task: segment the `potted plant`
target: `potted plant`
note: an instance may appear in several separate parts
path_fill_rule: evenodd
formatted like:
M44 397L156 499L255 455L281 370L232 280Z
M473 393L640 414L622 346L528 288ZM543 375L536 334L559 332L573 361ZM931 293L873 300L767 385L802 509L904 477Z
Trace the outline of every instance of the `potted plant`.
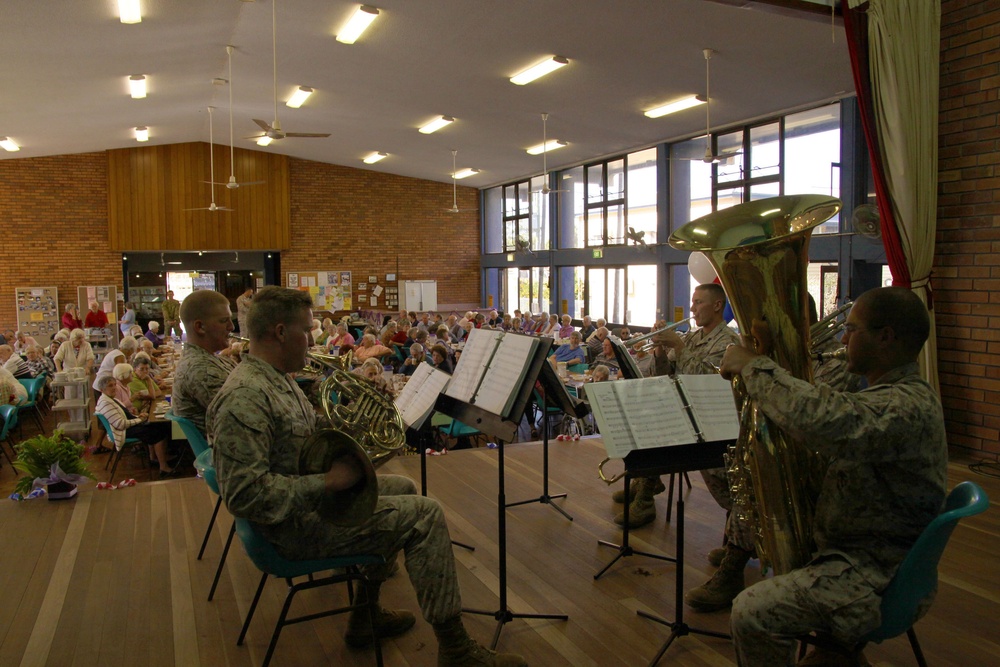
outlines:
M27 475L18 480L15 491L25 497L35 488L47 486L49 500L71 498L77 494L77 484L88 478L93 479L93 475L81 458L85 448L67 436L60 430L55 430L51 436L40 434L19 444L17 457L14 463L15 468Z

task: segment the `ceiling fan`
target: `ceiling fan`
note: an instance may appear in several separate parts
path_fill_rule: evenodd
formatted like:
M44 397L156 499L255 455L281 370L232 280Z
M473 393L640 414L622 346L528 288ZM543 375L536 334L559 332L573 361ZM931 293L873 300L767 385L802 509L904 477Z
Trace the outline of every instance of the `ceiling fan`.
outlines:
M741 154L741 151L729 151L718 154L712 153L712 140L710 116L710 107L711 103L710 88L710 60L715 53L714 49L706 48L702 50L705 60L706 66L705 108L706 114L706 130L705 137L706 143L704 155L695 157L679 157L674 159L689 161L700 161L707 164L711 164L723 162Z
M235 168L234 155L233 126L233 89L232 66L232 54L235 49L231 44L226 46L228 58L229 80L228 79L229 95L229 110L230 132L230 156L231 174L227 183L212 183L212 185L223 185L230 189L236 189L240 187L265 183L265 181L258 181L242 183L238 183L233 172Z
M445 209L445 212L451 213L455 213L471 211L479 209L460 209L457 204L457 180L455 176L457 172L457 149L451 149L452 156L453 168L452 172L453 190L453 205L450 209Z
M542 113L541 116L543 123L543 144L542 142L543 170L542 176L543 184L540 190L535 191L531 194L539 194L546 195L552 193L568 192L568 190L560 189L553 189L548 186L549 177L549 173L547 169L547 125L548 113Z
M210 120L210 176L211 180L209 181L212 193L211 203L208 207L185 209L183 210L188 211L205 210L214 212L217 211L232 211L233 209L222 206L217 206L215 201L214 192L215 185L214 180L214 132L213 128L214 124L212 112L213 113L214 107L208 105L208 109Z
M257 119L251 119L263 130L264 134L250 137L252 139L259 139L266 136L274 140L279 140L287 137L312 138L320 138L329 137L331 133L310 133L288 132L282 130L278 116L277 77L276 24L276 0L272 0L272 30L273 64L274 102L274 119L272 123Z

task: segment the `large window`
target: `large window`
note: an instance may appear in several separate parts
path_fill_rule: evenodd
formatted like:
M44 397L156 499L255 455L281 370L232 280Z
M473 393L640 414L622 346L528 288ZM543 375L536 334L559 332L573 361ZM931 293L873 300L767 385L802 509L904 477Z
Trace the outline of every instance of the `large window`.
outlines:
M657 265L630 265L626 267L588 267L586 275L586 291L587 313L593 318L604 317L608 322L627 323L640 326L651 326L656 319L657 277Z
M527 311L532 313L547 312L551 301L550 286L550 273L548 267L526 267L522 268L510 268L502 270L501 281L502 296L501 301L505 312L511 313L515 310Z

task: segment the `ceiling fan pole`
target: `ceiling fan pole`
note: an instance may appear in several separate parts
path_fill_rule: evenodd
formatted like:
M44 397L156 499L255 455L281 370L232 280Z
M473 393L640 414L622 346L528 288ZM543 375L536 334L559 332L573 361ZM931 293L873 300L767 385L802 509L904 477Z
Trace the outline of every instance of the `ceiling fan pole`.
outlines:
M277 70L276 61L277 57L276 44L276 0L272 0L272 36L273 58L273 74L274 122L272 127L277 129L279 125L278 119L277 90Z
M231 45L227 45L226 49L228 57L229 83L228 82L229 92L229 105L230 137L231 181L235 181L234 170L234 144L233 121L233 95L232 72L232 53L235 48Z
M453 169L452 173L453 189L453 209L457 209L457 181L455 176L457 169L457 149L453 149L451 150L453 161Z
M208 109L210 120L210 181L211 193L212 207L215 208L214 188L215 184L214 179L214 139L213 128L214 124L213 119L213 107L208 105Z

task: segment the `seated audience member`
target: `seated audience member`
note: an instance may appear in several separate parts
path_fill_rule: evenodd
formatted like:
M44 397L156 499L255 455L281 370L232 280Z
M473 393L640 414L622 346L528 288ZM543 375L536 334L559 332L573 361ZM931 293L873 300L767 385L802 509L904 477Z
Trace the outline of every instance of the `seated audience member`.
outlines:
M521 319L515 316L511 321L511 325L508 332L519 333L523 333L523 324Z
M634 356L634 360L642 375L642 377L651 377L655 375L655 357L649 351L643 348L635 352Z
M558 334L559 328L558 314L551 314L545 322L538 328L538 334L544 336L550 336L554 337Z
M592 358L595 358L602 353L604 340L606 339L609 334L608 330L602 326L594 331L590 338L586 339L587 347Z
M604 365L614 372L618 372L619 368L619 364L615 355L613 347L609 338L605 337L602 341L602 348L600 353L595 356L594 360L591 364L592 369L599 365Z
M343 349L349 345L352 349L355 344L355 340L353 336L349 331L346 323L340 322L336 328L335 334L328 340L328 350L332 353L335 348L340 348L338 353L343 354L347 351Z
M152 342L154 346L158 347L163 344L163 338L158 334L160 324L155 320L151 320L148 324L148 329L144 336L147 340Z
M454 338L451 334L447 326L442 326L437 329L436 334L436 338L438 342L446 344L456 342Z
M361 363L370 358L382 359L393 354L392 350L385 346L377 343L374 335L370 334L365 334L361 340L361 344L354 348L354 358L357 362Z
M65 311L62 316L61 321L61 325L63 328L71 330L83 328L83 323L79 316L77 306L75 303L68 303L65 307Z
M124 303L125 311L119 321L119 327L122 335L132 335L132 328L136 323L135 305L131 302ZM138 336L142 335L141 329Z
M145 335L140 325L135 324L130 327L127 335L131 335L137 339L143 338Z
M115 399L130 410L135 410L134 406L131 400L131 390L129 386L131 382L134 372L132 365L127 363L120 363L115 365L112 371L112 377L116 380L115 389Z
M431 352L433 364L438 369L450 374L455 370L449 357L448 349L443 345L439 343L433 346Z
M512 316L505 313L500 324L498 328L505 332L512 330Z
M628 340L631 336L630 330L627 325L624 325L618 329L616 334L619 339L623 341Z
M53 366L55 368L54 359L60 348L63 341L53 339L45 350L46 357L53 361Z
M8 370L0 365L0 405L18 405L28 400L27 390Z
M424 330L420 330L418 327L413 335L413 342L420 345L424 348L425 354L429 348L428 345L429 333ZM411 331L415 331L412 328ZM412 344L410 347L412 348Z
M457 338L457 342L462 342L467 340L469 335L474 328L474 324L472 320L467 319L462 321Z
M385 315L382 320L381 326L379 328L377 334L377 338L380 338L385 332L389 325L393 323L392 319L390 315Z
M69 340L61 344L53 359L58 372L64 369L84 368L88 376L93 368L95 357L90 343L85 340L85 332L78 328L71 331Z
M33 377L27 363L19 354L15 354L11 345L0 345L0 365L13 375L17 379L29 379Z
M581 335L585 343L588 341L590 336L596 331L596 326L593 325L590 315L585 315L582 319Z
M395 398L396 394L391 385L386 381L384 369L381 363L376 358L369 358L359 367L354 372L363 377L374 384L381 393L391 399Z
M97 381L101 378L107 376L112 376L114 367L119 364L127 364L131 362L138 349L138 344L135 338L131 336L126 336L121 339L118 349L109 351L104 357L98 369L95 380L92 386L95 391L99 392ZM141 339L148 342L145 338Z
M481 313L476 313L473 319L473 324L474 328L480 329L487 323L485 315Z
M43 353L42 349L38 344L29 345L26 351L27 363L33 377L36 377L43 373L47 375L47 383L51 383L53 374L55 373L55 366L53 361Z
M157 371L159 365L157 359L163 356L163 352L155 348L152 342L144 337L138 340L138 351L145 354L151 359L151 368L153 371Z
M568 339L575 330L572 324L572 319L570 315L564 314L561 318L561 325L558 331L557 337L561 339Z
M87 328L106 328L109 323L106 313L100 308L100 304L93 300L89 305L89 309L84 320L84 326Z
M522 320L522 332L526 334L532 334L538 325L538 321L534 319L531 313L526 311L523 315Z
M794 664L795 637L815 631L849 647L881 623L881 595L920 534L939 513L946 495L948 453L942 406L937 391L921 378L917 359L931 329L926 307L914 293L904 288L878 288L860 295L847 317L842 341L847 350L848 370L866 377L869 388L853 394L799 380L768 358L738 345L729 345L720 365L723 378L741 377L749 396L776 425L795 434L797 440L829 461L815 506L813 524L816 549L807 565L755 584L742 591L732 603L731 629L738 662L751 667ZM857 660L825 648L805 659L810 664L860 664ZM922 602L922 611L929 609L929 599Z
M28 347L37 344L36 338L26 335L22 330L15 333L14 343L6 343L12 345L15 353L24 355Z
M248 318L252 354L240 365L209 408L208 422L221 498L232 515L249 520L283 557L296 560L328 558L363 552L380 554L388 561L394 560L401 549L405 553L406 568L425 619L432 624L438 643L438 667L522 667L526 664L520 656L497 654L482 647L468 636L461 619L461 600L448 526L439 503L416 494L414 482L398 476L379 475L377 509L360 527L337 527L329 518L342 492L358 485L364 473L352 457L340 457L328 463L305 449L307 438L318 428L315 412L301 409L307 399L286 375L304 366L311 302L308 293L268 286L258 293ZM385 610L377 602L387 566L378 566L361 587L354 601L375 606L375 627L371 627L367 609L356 609L349 618L345 639L349 646L363 646L407 632L416 622L411 613Z
M581 336L579 332L573 330L569 337L569 343L559 346L554 353L554 357L557 362L564 362L569 365L586 363L586 356L585 351L581 344Z
M411 376L418 366L426 360L426 354L425 349L421 344L417 343L410 347L410 356L404 361L400 371L403 375Z
M608 381L610 378L610 369L606 366L602 364L597 364L592 370L591 378L592 382L597 382Z
M220 357L218 353L229 347L229 335L233 330L232 316L229 299L220 293L212 290L199 290L194 292L183 301L180 308L180 317L187 334L184 350L176 368L171 400L171 410L175 415L188 419L204 433L206 429L205 415L209 405L235 367L235 360Z
M486 319L486 323L490 325L491 327L498 328L502 321L502 318L499 313L496 309L492 309L488 315Z
M318 319L313 319L312 322L313 328L312 326L311 334L314 341L320 337L323 333L322 322Z
M336 334L336 328L331 318L323 318L321 326L321 331L319 335L314 337L313 345L326 346L331 338Z
M415 324L418 328L424 331L429 331L432 326L432 318L430 312L426 312L421 315L419 321Z
M150 373L150 365L149 358L142 354L137 354L133 362L133 376L129 383L130 398L135 409L141 412L151 412L154 405L164 394L154 381Z
M116 398L116 381L113 377L101 377L98 385L102 394L96 406L96 412L104 416L112 430L116 447L120 449L127 438L137 438L149 447L150 462L158 464L160 477L175 476L180 471L167 465L167 447L170 434L170 422L148 423L148 413L144 412L136 415L124 404Z

